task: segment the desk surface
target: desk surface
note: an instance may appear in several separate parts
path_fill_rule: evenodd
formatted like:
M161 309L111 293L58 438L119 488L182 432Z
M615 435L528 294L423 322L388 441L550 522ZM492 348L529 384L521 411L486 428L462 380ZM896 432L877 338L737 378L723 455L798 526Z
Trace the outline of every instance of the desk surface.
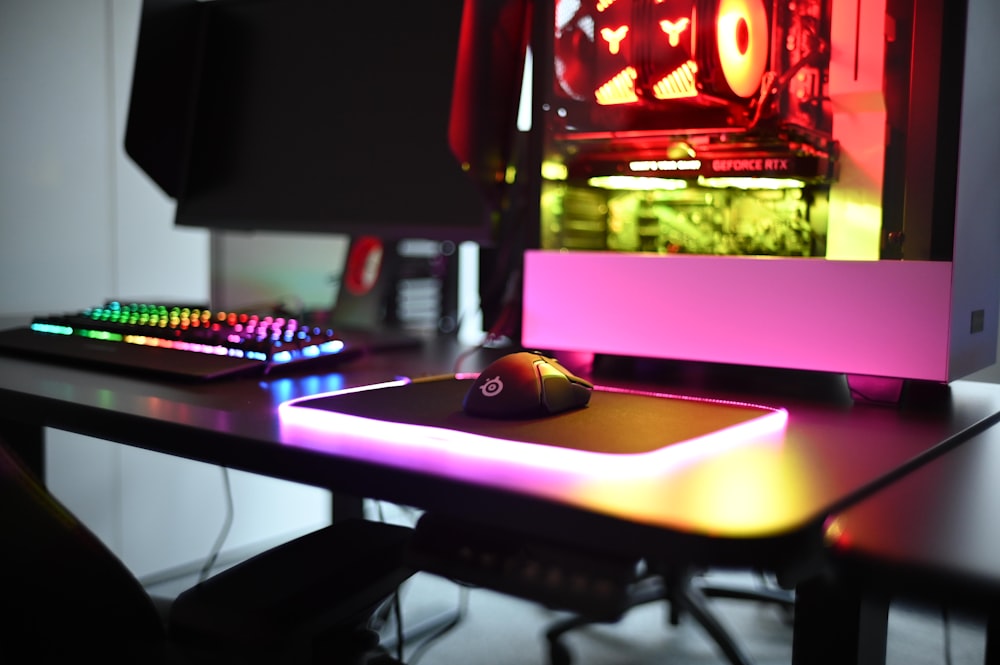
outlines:
M994 426L932 460L879 491L844 510L829 521L825 532L833 561L852 578L860 579L865 587L934 602L958 603L967 607L995 606L1000 593L1000 485L1000 427Z
M898 408L852 403L843 378L821 377L818 388L806 374L757 371L750 381L706 380L704 367L594 378L600 384L739 401L787 409L787 425L778 434L708 449L675 462L655 464L644 472L606 473L599 465L586 472L545 471L510 460L495 464L471 463L465 451L427 456L411 447L392 457L356 454L360 435L346 431L305 431L283 425L277 407L288 399L391 380L399 376L420 377L455 371L476 371L505 351L476 352L455 366L461 350L443 340L421 349L372 355L325 373L241 379L202 384L174 383L0 356L0 423L53 427L188 458L331 489L342 493L387 500L489 525L552 537L571 543L590 544L705 564L759 565L773 569L796 566L809 552L820 553L823 520L889 482L934 452L955 445L991 424L1000 415L1000 385L962 381L941 388L939 396Z
M1000 425L995 425L954 446L946 446L920 466L831 516L825 526L827 575L817 575L797 594L794 662L821 664L885 663L890 601L901 598L985 614L988 618L985 663L1000 663L1000 616L996 599L1000 598L1000 538L1000 489L996 480L1000 475ZM844 636L832 642L826 638L831 635Z

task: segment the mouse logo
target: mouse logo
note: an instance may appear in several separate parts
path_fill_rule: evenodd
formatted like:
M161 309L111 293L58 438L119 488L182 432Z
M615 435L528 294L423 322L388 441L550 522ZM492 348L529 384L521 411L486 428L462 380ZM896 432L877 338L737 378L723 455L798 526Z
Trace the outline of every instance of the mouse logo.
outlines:
M479 388L484 397L492 397L501 393L504 387L503 383L499 376L486 380Z

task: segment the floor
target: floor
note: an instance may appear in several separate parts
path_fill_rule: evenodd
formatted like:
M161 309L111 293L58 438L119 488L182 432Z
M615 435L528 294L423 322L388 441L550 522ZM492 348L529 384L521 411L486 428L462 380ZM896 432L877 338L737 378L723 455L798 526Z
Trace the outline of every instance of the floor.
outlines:
M403 585L400 595L403 634L408 636L403 645L402 660L408 665L561 665L551 660L545 633L549 625L569 615L482 588L470 588L430 574L418 573ZM666 604L659 602L632 609L619 623L587 626L566 634L563 639L573 665L728 665L727 659L696 621L684 615L678 625L669 624ZM979 618L944 612L941 607L921 607L896 603L890 610L886 665L983 665L985 652L985 630ZM790 665L792 630L790 615L773 604L715 598L709 601L723 623L757 665ZM413 526L420 513L409 508L380 503L367 504L368 518ZM152 593L170 597L198 581L196 572L147 587ZM760 580L746 572L716 571L707 576L708 581L741 586L760 584ZM399 631L391 611L381 629L383 641L395 656L400 653L396 640ZM444 634L434 637L443 620L460 616L458 622Z
M410 579L400 591L404 633L413 636L404 643L403 660L409 665L468 665L475 662L490 665L551 665L544 630L566 614L484 589L471 589L422 572ZM685 616L676 627L668 622L665 604L657 603L634 609L616 624L588 626L571 632L563 639L573 665L726 665L726 659L697 623ZM984 632L981 623L972 617L951 616L945 619L939 608L892 606L886 665L981 665L984 661ZM725 625L739 638L744 649L757 665L788 665L791 661L792 630L787 615L775 606L744 601L715 599L711 601ZM194 575L149 586L151 593L168 596L196 582ZM429 640L421 625L439 626L441 619L461 614L457 624L441 636ZM396 626L391 614L382 630L384 641L396 654ZM754 579L739 573L714 574L716 580L746 582Z
M544 630L564 614L483 589L467 590L439 578L418 575L403 590L404 623L450 611L467 602L464 618L449 632L423 647L419 640L404 650L404 661L409 665L466 665L472 661L492 665L550 665ZM574 665L663 665L673 663L684 665L726 665L726 659L697 623L685 616L677 626L669 625L664 604L658 603L634 609L618 624L589 626L568 634L564 639ZM943 617L940 608L923 608L894 605L891 612L886 665L981 665L984 661L984 632L981 624L971 617ZM772 605L713 598L711 603L757 665L788 665L791 661L792 631L787 614ZM721 579L738 581L739 574L727 573Z

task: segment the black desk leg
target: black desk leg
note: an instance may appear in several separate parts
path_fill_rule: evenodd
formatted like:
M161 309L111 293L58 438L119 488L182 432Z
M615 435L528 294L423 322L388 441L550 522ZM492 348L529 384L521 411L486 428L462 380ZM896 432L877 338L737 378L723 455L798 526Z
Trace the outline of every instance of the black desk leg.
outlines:
M884 665L886 656L889 603L888 595L865 592L841 580L830 580L821 577L797 586L796 597L792 657L792 665Z
M985 665L1000 665L1000 609L991 609L987 615L986 632Z
M45 480L44 427L36 424L30 424L0 419L0 437L5 443L39 478Z
M332 494L332 522L335 523L350 519L360 519L364 518L364 502L363 498L350 495L341 494L336 492Z

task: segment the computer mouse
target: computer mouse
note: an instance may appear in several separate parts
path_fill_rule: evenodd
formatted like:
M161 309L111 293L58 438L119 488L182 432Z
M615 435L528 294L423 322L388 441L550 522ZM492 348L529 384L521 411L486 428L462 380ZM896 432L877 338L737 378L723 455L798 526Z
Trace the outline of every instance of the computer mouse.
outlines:
M510 419L540 417L586 406L589 402L593 387L591 383L577 376L558 363L555 359L536 352L524 351L507 354L494 361L480 373L468 390L463 401L463 410L470 415L493 418Z

